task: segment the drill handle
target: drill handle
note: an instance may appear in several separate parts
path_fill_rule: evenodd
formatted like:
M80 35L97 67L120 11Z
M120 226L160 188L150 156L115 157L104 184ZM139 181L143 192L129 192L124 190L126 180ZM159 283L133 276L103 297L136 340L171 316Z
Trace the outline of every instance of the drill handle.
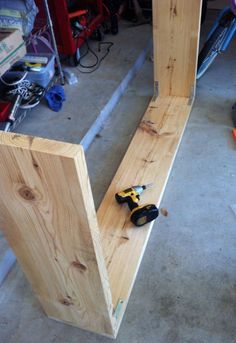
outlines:
M116 201L120 204L126 203L127 201L127 197L125 197L119 193L116 193L115 195Z
M122 204L127 203L131 212L134 208L138 207L138 204L139 196L133 195L129 195L125 196L121 193L116 193L115 195L116 201L120 204Z
M130 210L132 211L139 206L138 204L137 197L134 197L130 196L127 198L127 202Z

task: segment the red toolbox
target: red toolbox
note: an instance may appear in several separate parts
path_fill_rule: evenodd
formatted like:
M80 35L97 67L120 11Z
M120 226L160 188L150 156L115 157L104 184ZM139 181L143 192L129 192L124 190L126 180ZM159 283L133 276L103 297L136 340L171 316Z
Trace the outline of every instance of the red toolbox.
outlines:
M73 1L73 6L72 8L67 4L71 1L61 0L48 0L48 3L53 24L56 40L59 53L65 55L69 55L71 63L76 65L78 61L77 54L77 49L84 43L85 39L91 36L105 20L105 8L102 0L81 0ZM44 21L45 23L45 13L43 0L36 0L35 2L39 10L39 12L36 18L35 27L36 30L41 28ZM86 22L86 24L77 37L74 36L72 28L72 22L76 17L80 20Z

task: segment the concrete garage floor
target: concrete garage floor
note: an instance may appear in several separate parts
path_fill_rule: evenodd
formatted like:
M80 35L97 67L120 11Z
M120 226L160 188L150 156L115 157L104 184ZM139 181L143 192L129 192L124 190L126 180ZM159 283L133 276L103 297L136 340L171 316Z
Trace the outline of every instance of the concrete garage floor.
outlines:
M63 105L63 110L57 113L52 111L47 107L46 102L41 104L31 111L30 110L27 117L17 129L17 132L75 143L79 143L85 135L102 110L109 100L111 96L132 67L142 51L147 47L150 40L152 30L151 25L146 25L134 27L128 22L123 21L120 25L120 32L116 37L109 34L105 35L104 42L113 42L114 45L110 48L110 52L97 70L93 73L88 74L80 73L79 68L71 68L71 70L78 78L78 84L72 86L65 84L66 101ZM90 41L89 45L100 59L107 52L107 45L101 45L101 52L98 52L98 42L94 41ZM95 59L90 52L81 62L85 65L91 65L95 63ZM81 56L86 52L86 46L81 51Z
M116 343L236 343L236 216L229 207L236 202L235 192L236 182L236 146L231 136L230 108L236 100L236 79L235 56L236 43L235 38L227 52L216 61L207 73L197 84L197 97L165 193L161 206L167 209L170 214L166 217L160 217L156 222L139 272ZM29 285L17 264L8 276L0 290L0 341L5 343L107 343L111 340L56 322L45 317L38 302L33 295ZM103 130L87 152L88 163L95 200L99 203L124 153L134 131L152 93L152 63L147 59L142 70L131 84Z

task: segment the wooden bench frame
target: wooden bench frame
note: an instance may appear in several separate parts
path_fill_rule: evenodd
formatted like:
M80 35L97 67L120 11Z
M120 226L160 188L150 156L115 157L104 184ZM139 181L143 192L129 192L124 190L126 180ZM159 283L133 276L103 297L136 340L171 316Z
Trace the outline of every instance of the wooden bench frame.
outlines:
M117 334L151 231L153 223L136 230L130 222L128 209L127 213L114 201L114 194L128 185L155 182L156 187L145 194L142 199L159 205L186 125L194 98L201 9L201 0L153 0L154 67L155 84L153 97L96 215L83 149L82 146L11 133L0 133L0 190L0 223L5 235L45 312L50 317L84 329L115 338Z

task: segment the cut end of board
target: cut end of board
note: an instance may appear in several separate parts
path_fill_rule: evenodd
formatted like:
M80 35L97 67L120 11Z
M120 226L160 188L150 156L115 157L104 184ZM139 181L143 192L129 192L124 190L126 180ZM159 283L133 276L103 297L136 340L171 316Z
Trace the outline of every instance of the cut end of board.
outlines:
M65 157L73 158L79 154L83 153L83 147L80 145L74 144L53 140L32 136L25 135L9 132L0 131L0 145L5 145L3 146L24 149L28 150L31 149L38 152L53 155Z

